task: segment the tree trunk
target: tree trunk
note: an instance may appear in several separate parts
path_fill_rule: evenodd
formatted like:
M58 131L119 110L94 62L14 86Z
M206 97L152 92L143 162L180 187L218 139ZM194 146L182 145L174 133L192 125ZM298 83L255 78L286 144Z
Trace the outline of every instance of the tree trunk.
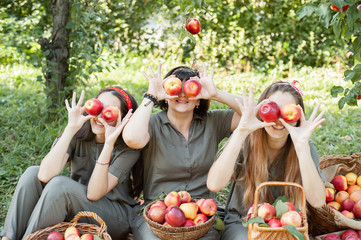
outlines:
M48 39L42 38L37 42L41 45L41 49L46 59L46 68L44 69L45 85L46 86L45 90L49 103L49 113L54 112L59 106L63 106L63 100L69 94L65 92L66 88L66 81L69 71L69 66L67 62L69 57L69 31L66 26L70 18L70 5L69 0L52 0L51 10L53 18L53 27L52 36Z

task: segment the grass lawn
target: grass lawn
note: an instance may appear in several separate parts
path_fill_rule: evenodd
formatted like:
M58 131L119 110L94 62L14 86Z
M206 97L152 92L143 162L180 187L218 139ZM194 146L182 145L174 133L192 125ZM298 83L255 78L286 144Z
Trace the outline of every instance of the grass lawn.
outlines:
M55 122L47 123L44 117L46 113L45 103L46 99L43 90L43 84L37 81L37 76L41 74L41 70L21 65L10 67L0 67L0 135L1 162L0 169L0 230L2 227L9 204L18 179L28 166L39 164L41 160L49 150L53 141L66 124L66 115L65 106L59 109L64 117ZM311 110L319 102L322 108L328 110L325 115L326 121L320 128L316 130L312 138L318 150L319 156L334 154L349 154L361 152L361 112L359 107L347 107L339 111L336 100L330 96L330 88L334 85L348 86L346 82L342 81L343 73L337 67L331 68L321 68L315 69L307 67L289 72L283 69L272 70L267 74L251 72L238 74L226 73L216 69L214 80L219 89L235 93L240 93L242 88L248 89L253 84L256 99L262 90L271 83L277 80L283 80L290 81L296 79L302 83L301 88L305 95L306 114L310 114ZM118 68L110 72L99 73L95 74L88 81L86 89L86 98L92 98L101 87L101 83L108 85L116 84L128 89L135 97L139 103L147 89L147 81L141 73L141 69L149 64L156 68L154 62L147 62L135 57L120 59ZM225 189L218 193L218 201L224 203L229 189ZM172 65L166 63L163 67L162 75L178 64L173 62ZM212 101L211 108L227 108L223 105ZM83 88L79 86L75 91L79 91Z

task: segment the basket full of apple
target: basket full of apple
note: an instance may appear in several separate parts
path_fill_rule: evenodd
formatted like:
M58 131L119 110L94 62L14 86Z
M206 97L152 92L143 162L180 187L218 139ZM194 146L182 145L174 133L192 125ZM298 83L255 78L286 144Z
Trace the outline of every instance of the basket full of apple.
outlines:
M143 211L143 215L147 224L153 233L160 238L165 240L176 239L186 239L190 240L199 238L206 234L214 223L217 209L217 203L212 199L200 199L196 200L191 198L190 194L186 191L180 191L178 192L174 191L167 194L164 200L160 200L154 201L148 204Z

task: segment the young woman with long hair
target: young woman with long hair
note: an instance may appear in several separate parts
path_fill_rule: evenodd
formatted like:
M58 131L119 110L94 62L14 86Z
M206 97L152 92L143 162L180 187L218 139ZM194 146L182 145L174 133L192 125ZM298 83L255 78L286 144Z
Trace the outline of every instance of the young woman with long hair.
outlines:
M80 211L89 211L94 212L106 222L109 233L113 239L124 239L130 231L129 221L132 217L132 207L138 204L134 199L135 195L139 194L142 187L135 181L141 177L134 175L130 178L131 169L139 167L136 163L140 156L140 151L129 148L122 139L121 132L131 116L131 111L137 109L137 103L131 95L120 87L115 86L102 89L96 97L104 107L111 106L116 107L119 115L117 119L108 122L103 119L101 113L97 116L87 115L83 106L84 90L82 92L79 100L76 104L76 93L73 94L71 104L66 100L66 106L68 113L68 123L61 135L55 141L50 151L41 162L40 166L29 167L20 178L10 205L1 235L3 240L14 240L21 239L35 231L64 221L69 221ZM70 163L70 178L63 176L59 176L67 163ZM95 223L92 219L81 218L80 221Z
M308 119L305 118L303 101L300 90L292 84L285 82L277 82L270 85L261 95L257 105L253 98L253 91L251 87L249 98L243 90L243 102L239 104L242 112L242 116L237 127L226 144L222 152L212 166L208 175L207 186L211 191L216 192L226 187L232 176L232 183L226 207L226 214L225 221L226 229L221 239L247 239L247 228L243 227L240 220L244 217L254 200L254 194L258 185L267 181L285 181L299 183L304 187L307 201L314 207L321 207L325 201L325 195L323 177L320 171L316 149L310 139L314 130L324 122L323 111L317 116L319 105L317 105ZM266 123L259 118L258 113L261 104L270 100L276 102L279 108L287 104L296 104L301 111L301 116L299 122L288 123L280 117L277 121ZM263 189L260 193L260 202L272 203L279 196L284 195L299 208L301 201L300 191L291 187L272 187Z

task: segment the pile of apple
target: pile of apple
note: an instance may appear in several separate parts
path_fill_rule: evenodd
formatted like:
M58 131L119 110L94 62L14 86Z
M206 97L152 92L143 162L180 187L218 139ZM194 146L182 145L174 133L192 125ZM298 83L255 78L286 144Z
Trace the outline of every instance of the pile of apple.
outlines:
M361 239L361 230L357 230L357 231L350 229L345 231L342 234L332 233L326 235L323 239L324 240L359 240Z
M216 202L212 199L200 199L195 202L192 201L190 194L186 191L181 191L177 192L173 191L168 194L163 201L160 200L153 202L147 214L147 215L152 221L156 222L165 226L176 227L188 227L202 224L206 222L209 218L215 214L217 210L217 206Z
M53 231L49 233L46 239L47 240L92 240L94 239L93 235L88 233L86 234L80 235L80 234L79 230L75 227L71 227L68 227L64 233L64 237L60 232L56 231Z
M336 210L341 212L345 217L352 219L361 219L361 174L359 177L356 173L350 172L344 175L338 175L333 178L331 182L335 188L326 187L326 201L328 206Z
M285 225L291 225L295 227L301 227L302 225L302 218L300 212L297 211L294 205L290 202L286 202L284 203L288 206L288 210L283 214L279 217L279 215L277 218L277 213L275 207L269 203L262 203L258 205L257 214L260 218L261 216L265 222L266 223L271 227L281 227ZM247 220L249 220L251 215L253 211L253 206L251 206L247 214Z

